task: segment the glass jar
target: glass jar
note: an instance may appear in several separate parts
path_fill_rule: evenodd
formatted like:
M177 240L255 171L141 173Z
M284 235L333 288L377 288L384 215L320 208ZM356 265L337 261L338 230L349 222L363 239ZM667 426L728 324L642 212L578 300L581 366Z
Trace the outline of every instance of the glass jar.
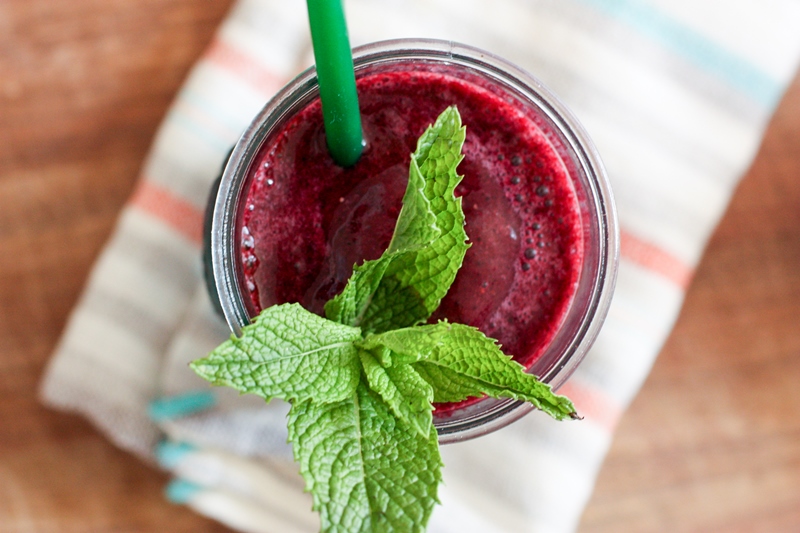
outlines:
M553 335L528 370L557 390L573 372L593 343L607 314L616 280L619 240L615 208L608 180L595 147L572 113L534 77L509 62L481 50L448 41L432 40L394 40L365 45L354 50L354 62L357 79L380 72L417 71L441 72L490 91L535 118L537 128L543 131L566 169L574 190L581 221L583 258L574 286L574 294ZM221 176L217 190L212 192L206 224L206 261L209 289L234 334L239 334L256 312L250 300L240 247L242 239L242 218L255 164L263 147L299 112L319 98L314 68L302 73L271 99L246 130L234 148ZM434 416L441 443L454 442L486 434L508 424L533 409L530 404L508 399L499 400L486 398L446 412L445 416Z

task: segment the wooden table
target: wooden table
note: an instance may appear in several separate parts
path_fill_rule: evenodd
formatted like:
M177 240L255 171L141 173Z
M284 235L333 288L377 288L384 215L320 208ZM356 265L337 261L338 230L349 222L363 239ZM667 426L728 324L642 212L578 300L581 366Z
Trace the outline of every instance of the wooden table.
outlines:
M213 531L226 529L162 499L166 476L112 446L80 417L45 410L35 399L38 380L92 265L132 187L157 125L190 66L205 47L231 1L163 0L69 0L4 0L0 5L0 421L0 532ZM741 186L696 275L678 323L643 390L623 420L580 529L585 533L651 531L800 531L800 295L800 79L780 107L755 164Z

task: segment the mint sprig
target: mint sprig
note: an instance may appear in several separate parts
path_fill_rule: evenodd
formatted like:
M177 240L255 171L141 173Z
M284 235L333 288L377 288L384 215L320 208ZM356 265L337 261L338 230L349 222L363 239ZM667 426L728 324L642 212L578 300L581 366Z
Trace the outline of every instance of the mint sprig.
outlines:
M575 417L574 407L501 351L496 342L474 328L445 322L424 325L449 289L468 249L461 199L453 194L461 178L456 171L466 133L457 110L451 106L424 132L411 159L408 185L390 246L379 259L356 266L343 292L326 304L324 319L293 303L266 308L238 337L232 337L205 358L192 363L192 368L208 381L269 399L280 398L292 403L288 418L289 438L324 532L423 532L436 501L442 466L432 414L432 402L449 402L484 396L525 400L557 419Z

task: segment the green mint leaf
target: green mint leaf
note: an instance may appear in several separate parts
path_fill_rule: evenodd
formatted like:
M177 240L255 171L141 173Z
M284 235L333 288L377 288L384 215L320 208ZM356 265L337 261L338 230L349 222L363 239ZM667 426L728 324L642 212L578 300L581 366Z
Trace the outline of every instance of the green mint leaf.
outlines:
M472 397L479 398L485 395L481 386L476 384L474 380L464 378L457 375L449 369L440 367L436 365L420 364L418 365L413 365L418 374L432 386L434 393L433 403L451 403L459 402Z
M384 357L374 355L368 351L362 349L359 353L364 371L369 385L372 390L378 393L397 418L409 425L422 436L428 438L433 427L432 412L433 388L408 364L392 364L392 357L385 357L385 352L378 351Z
M351 398L335 403L325 404L309 401L293 404L288 417L289 438L293 445L294 453L313 499L313 508L320 513L322 531L331 533L406 532L423 532L437 498L438 486L441 480L441 463L436 432L425 438L395 418L380 397L364 384L360 384Z
M462 178L455 171L462 158L461 149L466 135L456 107L446 109L423 134L411 159L408 184L404 198L404 202L389 248L381 258L358 267L342 293L326 304L326 316L341 323L360 326L366 332L378 332L415 325L426 320L435 310L453 282L468 247L460 198L454 197L454 190Z
M437 218L432 208L430 200L425 194L426 181L421 172L417 163L413 158L410 167L408 184L402 202L402 206L387 253L415 250L428 245L441 235L441 231L437 224Z
M455 197L454 192L462 177L457 174L456 169L463 157L461 151L465 137L465 129L462 125L459 113L455 107L448 107L423 134L412 157L411 169L417 166L425 182L424 193L436 218L436 227L440 234L427 246L401 255L390 264L365 313L361 326L367 332L379 332L411 326L425 321L436 309L452 284L461 265L468 247L460 198Z
M448 324L442 342L431 351L425 359L413 364L418 373L433 386L435 401L459 401L472 396L478 397L484 394L497 398L510 398L527 401L557 420L576 417L574 406L568 398L554 394L548 385L541 382L534 376L525 372L524 367L502 352L494 340L487 337L477 329L459 324Z
M361 323L364 313L372 301L373 296L379 285L387 268L398 254L384 254L380 259L365 262L361 265L356 265L352 275L341 293L327 302L324 307L325 314L328 319L343 324L357 326Z
M397 363L414 363L426 358L435 349L441 346L450 328L450 323L443 321L436 324L417 326L392 330L375 334L368 334L363 340L355 342L357 346L365 350L374 351L381 348L387 350L391 353L391 360Z
M226 385L243 392L256 394L267 399L303 400L308 399L323 403L340 401L351 396L360 378L360 364L357 349L353 343L361 338L361 329L336 323L313 314L296 304L285 304L267 308L249 325L244 328L240 338L232 337L204 358L191 363L191 367L202 377L216 385Z
M505 397L528 401L557 419L575 416L574 408L567 398L553 394L549 386L540 382L535 376L526 373L523 367L501 351L494 340L487 337L475 328L443 321L436 324L411 327L366 336L364 340L355 342L358 347L375 353L382 349L389 351L392 364L412 364L418 375L433 386L434 402L458 402L470 397L479 397L485 394L497 398Z

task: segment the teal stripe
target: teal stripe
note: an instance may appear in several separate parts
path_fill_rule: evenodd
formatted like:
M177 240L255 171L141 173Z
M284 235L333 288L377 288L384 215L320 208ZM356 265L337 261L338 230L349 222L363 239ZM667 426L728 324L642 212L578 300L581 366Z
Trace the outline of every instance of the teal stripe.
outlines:
M194 483L180 479L175 479L168 484L165 490L165 497L171 502L177 504L185 504L192 500L197 494L203 491L203 487Z
M148 414L151 419L156 422L162 422L190 415L207 409L213 407L216 403L216 399L214 395L211 391L197 391L174 396L159 398L151 402L148 408Z
M181 442L161 441L156 447L155 454L159 464L163 467L170 470L180 463L186 456L197 450L195 446L185 442Z
M765 107L772 107L776 105L782 91L782 84L753 64L720 46L704 36L670 18L644 2L636 0L580 0L623 22L632 26L677 54L691 61L704 70L714 74Z

